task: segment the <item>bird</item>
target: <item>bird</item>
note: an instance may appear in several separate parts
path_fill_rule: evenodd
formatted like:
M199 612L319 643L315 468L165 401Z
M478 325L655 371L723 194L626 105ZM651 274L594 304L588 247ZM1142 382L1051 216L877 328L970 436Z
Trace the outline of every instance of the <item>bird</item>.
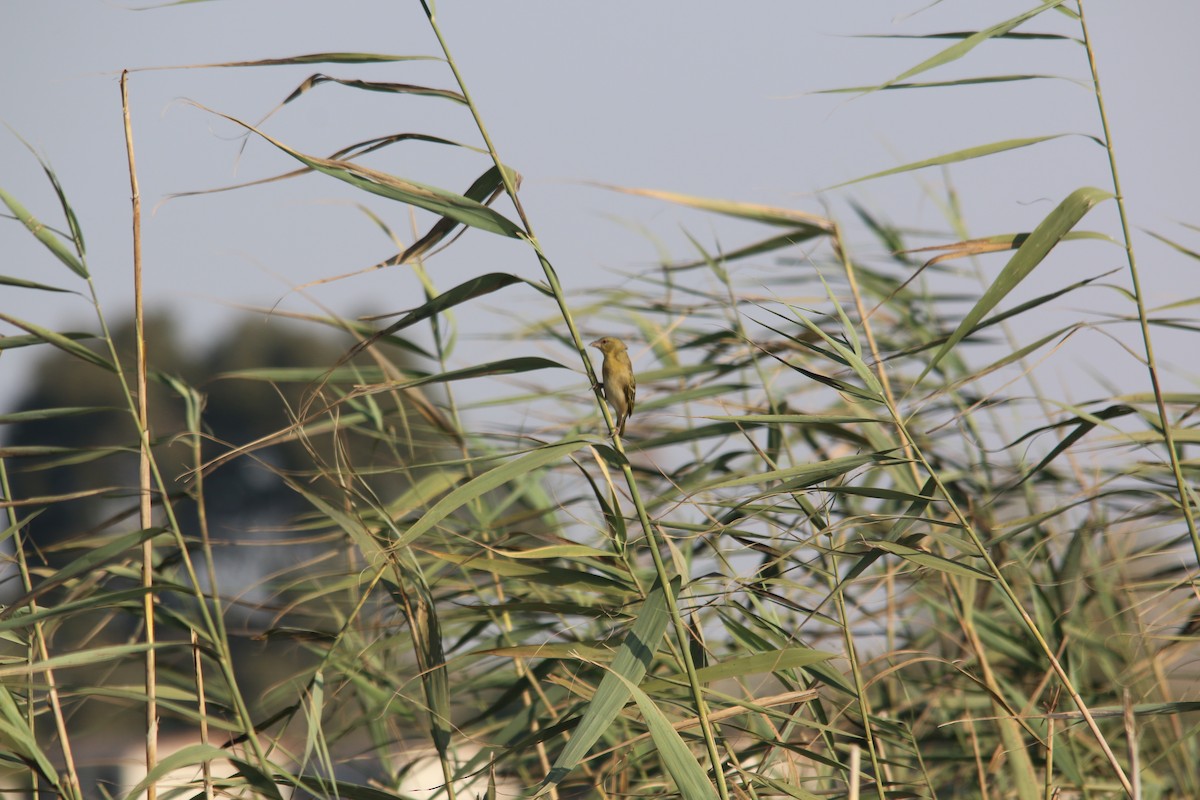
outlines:
M601 371L604 396L616 415L617 435L624 436L626 421L633 411L635 404L636 382L627 348L624 342L615 337L605 336L590 343L589 347L595 347L602 353L603 359Z

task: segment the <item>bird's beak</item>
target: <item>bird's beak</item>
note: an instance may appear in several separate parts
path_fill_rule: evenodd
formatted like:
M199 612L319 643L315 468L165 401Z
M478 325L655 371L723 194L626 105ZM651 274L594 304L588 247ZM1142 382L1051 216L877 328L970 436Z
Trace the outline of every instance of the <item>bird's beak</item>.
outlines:
M594 347L598 349L600 348L601 339L597 339L589 344L588 346L590 347Z

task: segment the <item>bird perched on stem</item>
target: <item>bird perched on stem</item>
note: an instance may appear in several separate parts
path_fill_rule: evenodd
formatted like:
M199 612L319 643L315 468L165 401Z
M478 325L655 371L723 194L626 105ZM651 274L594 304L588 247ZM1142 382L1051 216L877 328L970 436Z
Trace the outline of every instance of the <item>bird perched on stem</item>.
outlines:
M634 410L636 389L636 381L625 343L614 337L605 336L592 342L589 346L599 349L603 356L602 369L602 386L605 398L616 414L617 435L624 436L626 421Z

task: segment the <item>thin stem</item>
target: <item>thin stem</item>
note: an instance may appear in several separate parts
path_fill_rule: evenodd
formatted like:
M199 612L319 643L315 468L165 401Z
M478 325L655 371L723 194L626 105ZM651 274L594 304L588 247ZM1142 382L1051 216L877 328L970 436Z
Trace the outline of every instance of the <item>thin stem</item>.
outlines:
M83 797L60 699L55 671L45 670L48 700L63 756L66 773L66 785L61 787L67 797L79 800ZM25 554L24 538L19 527L14 504L7 503L8 524L14 530L13 542L23 593L30 595L33 589L31 576ZM34 623L33 638L29 648L35 652L29 657L47 661L49 656L44 625L40 620ZM32 672L29 678L29 690L27 699L29 732L31 736L36 736L36 722ZM0 497L6 500L12 499L5 458L0 458ZM36 613L38 609L36 598L30 601L30 613ZM34 775L31 796L36 796L38 780Z
M137 411L139 430L139 517L142 530L152 528L152 487L150 463L150 436L147 395L147 363L143 308L140 192L138 184L128 94L128 70L122 70L120 82L124 128L131 191L135 332L137 351L136 361ZM147 647L145 654L146 723L145 755L147 775L157 763L157 734L158 726L156 658L155 644L153 540L147 536L142 545L143 612ZM157 800L157 786L152 782L147 788L147 800Z
M1171 424L1159 380L1147 313L1130 232L1130 227L1117 167L1110 128L1103 99L1096 61L1083 10L1083 0L1077 0L1081 30L1091 72L1098 111L1100 117L1129 269L1132 290L1145 352L1147 369L1152 388L1164 442L1166 446L1179 498L1180 505L1199 566L1200 564L1200 540L1190 500L1190 490L1184 478Z
M89 275L87 279L90 296L115 372L115 376L128 403L140 440L144 445L142 450L152 478L150 484L162 499L162 508L167 529L171 534L190 583L205 630L212 642L220 648L219 666L230 693L230 699L256 759L264 768L268 768L268 761L257 735L251 714L239 689L223 624L215 621L200 586L196 570L166 488L167 484L148 444L149 436L123 370L113 337L104 317L93 280ZM123 107L127 106L123 87ZM147 392L142 391L139 396L144 400ZM153 619L152 612L147 618L148 623ZM135 240L140 239L140 226ZM143 564L147 559L143 551ZM156 727L156 720L150 727Z
M197 689L197 711L199 719L199 731L201 743L205 745L209 744L209 734L206 697L203 670L202 652L199 643L199 637L196 631L192 630L190 634L190 640L193 651L193 666ZM211 765L211 760L205 760L202 765L202 778L204 789L204 796L206 800L213 800L214 795Z
M533 692L537 694L547 711L555 716L553 707L524 658L513 658L514 670L519 680L528 683L530 687L521 692L521 701L528 708L533 706ZM444 372L448 370L447 351L440 324L440 315L433 315L429 322L440 369ZM436 288L426 269L422 258L418 257L412 264L413 270L425 290L427 299L431 299L437 295ZM465 431L453 386L448 384L444 390L452 422L457 431ZM464 470L469 480L475 477L474 465L470 456L470 447L467 436L459 436L460 452L463 458ZM506 608L496 621L508 643L513 643L511 637L514 627L510 612ZM544 772L548 774L551 766L544 740L539 739L535 745L535 751ZM492 587L501 606L505 603L505 586L499 575L492 574ZM491 525L480 531L483 543L488 544L491 540ZM477 515L482 516L481 499L477 498L470 503ZM489 545L484 548L485 559L490 560L497 558ZM541 728L539 719L531 718L531 731L536 732ZM550 800L558 800L558 788L553 786L549 790Z
M874 785L877 797L881 800L885 800L884 777L871 720L872 714L869 698L868 688L863 678L845 603L845 592L836 592L836 601L847 659L850 666L862 722L865 744L872 766ZM855 762L850 780L857 785L860 780L858 774L859 764ZM830 574L831 581L836 582L836 575Z
M195 468L194 495L202 549L205 558L212 602L216 610L215 619L220 627L221 637L225 637L224 618L219 605L220 601L216 571L210 536L204 487L203 458L201 426L203 399L198 392L189 388L179 392L184 398L187 410L187 427L191 437L193 463ZM200 739L203 744L209 744L209 728L202 653L197 632L193 629L191 633L191 643L193 648L197 693L197 712L199 717ZM211 761L205 760L202 766L202 775L206 800L213 800L214 795L211 765Z
M660 551L660 544L643 502L633 473L619 436L615 435L615 425L603 396L592 364L567 302L556 272L540 246L518 196L512 176L504 167L476 106L454 61L438 24L431 3L421 0L426 15L491 157L501 176L506 192L515 208L530 244L535 252L575 347L584 366L597 403L613 436L614 447L622 458L621 467L651 554L657 577L663 587L667 605L678 641L680 654L692 694L720 800L728 800L729 794L708 710L689 645L690 637L686 624L679 612L677 601L670 589L670 577Z
M842 236L841 227L835 223L832 232L833 246L846 274L849 288L861 323L882 388L889 404L896 407L896 402L885 360L881 356L870 320L870 315L866 310L862 293L859 287L855 266L849 255ZM913 480L911 489L919 489L920 483L917 465L911 461L912 444L906 431L901 430L902 444L905 456L909 461Z
M1132 785L1099 727L1086 703L1035 622L1020 602L1014 590L994 560L975 527L959 507L941 477L928 462L920 448L914 444L913 453L924 471L929 475L957 521L976 549L1002 592L1038 645L1056 675L1071 698L1100 747L1112 770L1126 792L1132 794ZM904 422L895 407L889 407L895 424L904 430L904 436L911 441Z

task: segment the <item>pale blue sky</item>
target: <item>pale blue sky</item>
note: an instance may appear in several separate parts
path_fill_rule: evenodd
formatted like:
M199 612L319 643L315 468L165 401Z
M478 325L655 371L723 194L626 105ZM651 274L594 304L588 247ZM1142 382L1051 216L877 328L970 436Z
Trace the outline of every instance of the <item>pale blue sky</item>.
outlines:
M636 226L648 227L678 255L689 254L681 227L729 250L762 233L747 226L593 188L589 180L779 205L850 219L848 198L905 227L945 230L941 214L920 186L943 180L936 170L904 175L819 195L817 189L905 162L1001 139L1063 133L1100 134L1092 94L1067 81L1043 81L857 97L812 95L817 89L883 82L945 47L949 41L854 39L857 33L911 34L979 28L1024 11L1035 3L711 3L442 2L438 19L503 158L524 174L523 202L568 291L617 284L621 273L651 266L658 252ZM342 50L435 55L439 50L417 2L274 0L209 2L135 13L114 2L7 2L0 11L0 119L45 154L59 175L84 227L94 278L111 319L131 305L129 202L117 75L121 68L192 64ZM147 300L183 315L190 336L201 337L234 314L225 304L271 306L292 285L362 269L394 250L353 203L366 201L405 234L407 210L313 176L302 180L162 204L144 223ZM1183 0L1142 4L1094 0L1087 7L1133 222L1200 249L1197 214L1194 86L1200 59L1192 37L1200 22L1200 4ZM453 80L441 63L138 72L131 77L133 115L142 193L147 213L168 193L215 187L292 169L295 163L258 140L239 158L233 126L182 101L191 100L249 121L258 120L311 72L449 87ZM973 236L1029 230L1069 192L1085 184L1108 188L1104 151L1077 136L952 168ZM272 118L267 130L298 149L320 155L371 136L412 130L476 143L469 114L442 100L357 92L328 84ZM1070 42L991 42L923 80L1018 72L1088 77L1083 49ZM481 272L504 271L539 279L538 264L524 245L473 232L428 265L443 290ZM405 270L392 270L318 287L311 296L341 314L394 311L419 304L418 285ZM425 145L400 145L368 161L377 168L461 192L487 163ZM1200 294L1197 264L1139 233L1137 242L1151 305ZM13 135L0 130L0 185L52 225L60 220L39 166ZM0 224L1 273L77 289L76 280L13 222ZM89 309L78 299L0 287L0 309L52 327L79 326ZM1044 264L1049 287L1122 265L1118 248L1081 247ZM473 339L498 325L484 313L459 314L464 327L463 364L481 358ZM11 403L32 354L7 352L0 404ZM1162 355L1188 372L1193 360L1185 339L1160 333ZM1132 382L1141 380L1133 361L1111 346L1094 357ZM1075 33L1068 20L1051 11L1021 30ZM1081 226L1117 234L1112 204L1094 211ZM553 307L534 295L519 300L523 318L550 316ZM488 340L484 359L529 352L529 346ZM313 303L292 295L280 307L312 312ZM877 245L857 235L865 256ZM585 334L608 322L584 320ZM1100 336L1079 345L1104 348Z

